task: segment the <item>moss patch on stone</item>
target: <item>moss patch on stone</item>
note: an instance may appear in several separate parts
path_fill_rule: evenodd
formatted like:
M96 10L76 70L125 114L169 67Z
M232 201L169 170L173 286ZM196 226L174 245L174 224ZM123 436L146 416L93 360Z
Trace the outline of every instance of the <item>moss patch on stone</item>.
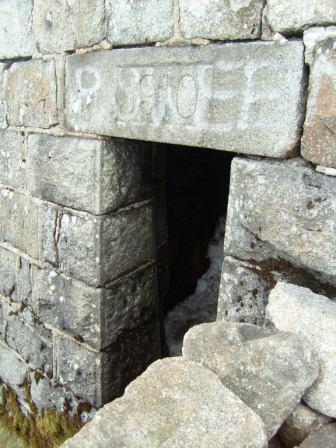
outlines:
M73 436L83 425L80 415L75 416L71 416L68 410L62 414L49 410L42 412L39 416L36 406L32 403L30 395L30 385L28 383L24 385L26 392L26 400L30 410L26 415L22 411L16 394L10 387L6 386L5 392L4 403L0 405L0 426L6 429L12 434L23 442L23 446L31 448L54 448L58 447L67 439Z

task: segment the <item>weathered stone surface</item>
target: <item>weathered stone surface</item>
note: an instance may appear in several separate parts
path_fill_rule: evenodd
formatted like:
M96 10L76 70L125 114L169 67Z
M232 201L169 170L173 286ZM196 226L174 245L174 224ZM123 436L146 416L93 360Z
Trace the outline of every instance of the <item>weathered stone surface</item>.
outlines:
M51 53L91 46L103 40L105 36L105 21L104 0L63 0L55 2L54 0L34 0L33 19L32 26L35 37L38 50L47 53ZM71 18L71 26L69 26L69 18Z
M217 320L226 320L236 322L245 322L259 325L264 322L265 312L269 288L268 284L259 276L257 271L252 265L244 264L231 257L225 257L222 269L220 288L218 300Z
M330 424L322 427L312 433L300 446L300 448L334 448L336 441L336 423Z
M286 448L294 448L304 441L308 436L308 435L321 426L331 422L331 419L323 415L318 413L307 406L303 404L299 404L293 411L292 413L286 420L279 431L280 438L285 444Z
M56 260L54 235L56 223L56 209L50 204L42 203L23 194L14 192L6 189L0 189L0 241L7 242L26 253L34 258L42 260L47 259L52 262Z
M264 2L260 0L212 0L196 4L193 0L180 0L180 24L183 37L188 38L201 38L218 40L251 39L259 38L261 33L261 21Z
M158 361L148 368L146 372L128 387L124 396L108 405L96 414L95 418L74 437L66 442L61 448L72 448L77 447L90 448L94 439L95 447L118 446L137 448L145 446L149 448L160 447L216 447L223 446L239 448L259 448L268 446L260 418L234 395L224 387L214 374L200 365L178 358L171 358Z
M68 333L77 339L99 350L106 347L116 340L122 331L133 328L147 320L151 315L155 307L155 277L153 267L133 274L127 277L107 290L89 287L82 283L64 278L53 271L34 268L32 273L33 279L33 292L32 305L35 313L40 320Z
M201 363L215 372L226 386L239 397L260 416L264 423L269 440L274 436L282 423L300 401L303 394L317 378L319 365L309 345L305 343L304 339L288 333L279 333L273 334L252 324L239 324L227 322L216 322L193 327L185 336L183 348L183 356L187 359Z
M174 27L173 22L173 16L174 4L173 0L160 0L160 3L155 0L148 0L142 2L123 0L106 0L107 22L107 38L113 45L121 45L142 44L167 40L173 36Z
M152 212L150 203L139 206L121 210L114 214L95 217L86 213L64 210L61 215L58 245L58 252L61 269L65 272L69 273L91 285L101 286L141 265L153 260L155 256L154 251Z
M298 160L282 162L266 160L245 160L237 158L233 161L231 173L231 183L224 250L226 255L242 259L269 262L275 259L281 264L282 259L309 270L318 275L325 277L331 282L336 283L336 273L334 211L336 204L336 179L317 173L309 166Z
M0 294L1 294L9 298L15 293L16 285L16 273L17 255L11 252L1 248L0 251L0 275L1 279L0 288Z
M0 301L0 339L4 340L5 338L5 333L7 318L8 313L8 309L9 307L7 303L3 301Z
M301 0L267 0L267 11L268 19L273 30L277 32L290 34L294 33L301 32L310 26L332 24L336 23L336 6L334 0L311 0L305 3L303 9Z
M51 376L53 371L52 337L51 332L44 328L41 324L37 322L33 315L26 309L21 315L9 314L7 319L6 340L9 347L13 349L22 356L25 361L40 370Z
M9 124L15 126L26 126L48 128L56 124L58 120L57 116L56 95L56 82L55 65L53 61L44 61L39 59L35 59L30 61L17 63L13 64L6 73L5 86L5 97L7 109L7 119Z
M64 388L56 385L52 383L46 378L40 378L36 381L33 374L31 377L31 384L30 391L31 399L35 404L39 410L43 410L50 409L60 413L64 413L68 402L71 406L73 397L71 393Z
M16 273L17 279L15 293L16 291L15 297L11 297L15 301L24 303L26 305L30 305L32 298L32 286L31 271L31 267L30 263L22 258L19 258L19 261L17 265L17 269Z
M66 123L73 130L144 140L165 142L213 148L236 152L281 157L291 154L298 144L303 116L304 86L303 45L297 41L284 44L263 42L239 44L213 45L194 48L178 47L144 48L95 52L67 57L66 67Z
M2 0L0 3L0 59L8 59L29 56L32 54L33 48L33 39L31 31L31 17L33 4L33 0Z
M307 115L304 127L304 131L302 143L302 155L307 159L313 163L332 167L336 167L336 40L327 40L320 48L321 52L315 56L311 70L309 92L307 108Z
M0 129L5 127L6 125L6 115L4 99L3 84L3 75L5 67L5 64L0 63Z
M74 394L79 396L95 405L102 406L102 388L101 367L104 355L103 353L92 351L80 345L72 339L58 335L54 340L54 350L56 362L56 381L71 390Z
M23 169L25 163L21 160L24 158L23 153L23 137L17 132L6 130L0 130L0 183L1 183L7 186L16 188L24 186L24 174Z
M314 60L314 54L315 50L319 51L319 48L322 43L330 39L336 39L336 26L331 26L329 27L316 27L310 28L304 31L303 35L303 39L305 47L305 60L307 64L311 65Z
M26 365L22 362L14 352L4 345L0 343L0 377L3 382L13 388L18 394L21 398L25 399L25 394L24 383L28 376L28 369Z
M27 188L33 195L43 199L77 209L85 210L95 214L102 214L149 196L150 192L150 175L151 147L121 140L108 141L67 137L57 137L41 134L31 134L28 139L27 162Z
M336 304L324 296L315 294L306 288L299 287L295 285L279 282L275 288L271 292L267 309L271 319L279 330L288 331L292 332L304 337L314 349L321 363L321 368L318 380L304 397L304 400L309 406L325 415L335 418L336 414L335 364L336 356Z

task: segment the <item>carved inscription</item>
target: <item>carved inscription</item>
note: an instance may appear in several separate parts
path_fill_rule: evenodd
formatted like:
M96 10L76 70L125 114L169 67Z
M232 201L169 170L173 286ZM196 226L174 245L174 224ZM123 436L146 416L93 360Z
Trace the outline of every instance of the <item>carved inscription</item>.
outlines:
M154 48L104 51L81 55L70 56L67 61L66 74L66 118L71 129L111 136L210 147L231 151L258 154L285 155L296 146L300 138L302 120L301 116L304 80L303 44L296 42L291 42L285 45L273 43L257 43L214 45L196 48Z

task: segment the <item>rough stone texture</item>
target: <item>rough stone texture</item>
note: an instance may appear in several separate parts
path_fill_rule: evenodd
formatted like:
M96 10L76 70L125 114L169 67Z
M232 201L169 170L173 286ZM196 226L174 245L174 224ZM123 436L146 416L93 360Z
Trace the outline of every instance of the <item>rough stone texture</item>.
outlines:
M60 220L58 251L61 269L79 279L91 285L101 286L125 274L155 258L153 235L152 211L150 203L139 206L123 209L114 214L97 217L84 213L67 210L63 210Z
M330 39L336 39L336 26L331 26L329 27L316 27L310 28L304 31L303 35L303 39L305 47L305 60L307 64L311 65L314 60L314 54L315 50L318 50L319 46L324 42Z
M321 370L318 380L304 397L304 400L309 406L325 415L336 418L336 410L335 368L336 352L336 304L324 296L315 294L306 288L299 287L295 285L279 282L275 288L271 292L267 309L271 319L279 330L293 332L305 338L314 349L321 363Z
M304 339L288 333L279 333L273 334L252 324L239 324L227 322L216 322L193 327L185 336L183 348L183 354L184 358L201 363L216 373L223 383L227 387L238 396L261 417L265 425L266 430L269 440L273 437L283 422L300 401L303 394L317 378L319 365L309 345L305 343Z
M6 66L5 64L0 63L0 129L6 127L6 115L4 99L3 84L3 76L4 70Z
M261 33L261 25L262 11L264 4L263 0L212 0L195 4L194 0L180 0L180 23L182 36L186 38L201 38L218 40L251 39L259 38Z
M303 115L304 88L303 45L298 42L282 43L256 43L213 45L192 48L176 47L146 48L95 52L67 57L66 67L66 120L69 127L74 130L144 140L165 142L213 148L236 152L281 157L291 154L299 142ZM157 61L153 68L153 60Z
M0 249L0 274L1 278L0 289L0 294L1 294L9 298L15 293L16 285L16 270L17 256L13 253L4 249Z
M140 1L118 0L106 0L107 22L107 38L113 45L123 45L142 44L167 40L173 36L174 29L173 20L174 0L152 0Z
M212 448L222 446L241 448L257 448L266 447L267 443L261 420L233 394L225 388L214 374L200 365L177 358L173 358L158 361L148 368L146 372L128 387L123 397L108 405L96 414L96 417L73 438L64 443L63 448L72 448L77 447L88 448L92 446L92 440L95 440L95 447L118 446L137 448L172 447L207 447ZM243 421L244 425L239 424Z
M103 40L105 36L105 21L104 0L61 0L56 2L53 0L34 0L33 19L32 26L35 37L38 50L44 53L52 53L84 47L89 47ZM71 17L71 24L68 23Z
M42 203L23 194L14 192L7 189L0 189L0 241L9 243L18 249L39 260L47 259L52 262L56 262L56 256L54 244L54 234L56 222L56 209L50 204Z
M23 146L23 137L17 132L6 130L0 130L0 183L10 187L17 188L24 186L24 174L23 170L24 162L21 161L24 157Z
M45 329L41 324L37 322L33 315L26 309L20 316L13 314L9 314L7 321L6 340L8 346L20 354L27 363L44 372L50 376L52 376L53 367L52 338L51 332Z
M155 277L152 266L144 271L137 272L125 278L107 290L92 288L80 282L64 278L53 271L43 270L34 268L32 273L33 281L32 305L35 313L40 320L72 335L78 340L86 343L99 350L108 346L117 339L124 330L133 328L149 319L155 308Z
M226 320L236 322L245 322L259 325L264 322L269 286L258 274L258 272L253 266L245 265L231 257L225 257L222 270L219 295L218 299L217 320Z
M307 406L303 404L299 404L292 413L286 420L279 431L279 436L287 448L294 448L304 441L308 436L308 435L321 426L331 422L331 419L323 415L318 413Z
M336 63L336 40L327 40L320 48L319 54L315 55L314 62L311 69L307 112L302 143L302 155L307 159L313 163L332 167L336 167Z
M33 0L2 0L0 3L0 59L9 59L21 57L26 57L31 55L33 50L33 37L31 31L31 17L33 4Z
M27 188L33 195L49 201L96 214L102 214L150 196L150 174L151 152L150 147L136 143L133 144L122 140L109 141L73 138L69 137L54 137L42 134L33 134L28 137L27 164Z
M28 378L28 371L27 367L18 357L14 352L4 345L0 344L0 377L5 384L13 388L18 394L20 398L24 400L26 395L24 387L25 380Z
M334 448L336 441L336 423L327 425L320 428L311 434L300 446L300 448Z
M257 261L272 265L271 261L275 259L280 264L284 260L312 272L317 276L325 277L335 285L336 279L336 263L334 247L336 231L334 217L334 212L336 205L336 179L317 173L309 166L299 160L281 162L266 160L247 160L236 158L233 162L231 172L231 182L224 250L226 255L242 259Z
M334 0L310 0L302 5L302 0L267 0L267 14L270 25L274 31L287 34L302 32L306 28L316 25L324 25L336 23L336 6Z
M53 61L44 61L39 59L35 59L30 61L17 63L13 64L6 72L5 85L5 97L7 109L7 119L9 124L13 126L26 126L48 128L58 123L56 100L56 80L55 65Z

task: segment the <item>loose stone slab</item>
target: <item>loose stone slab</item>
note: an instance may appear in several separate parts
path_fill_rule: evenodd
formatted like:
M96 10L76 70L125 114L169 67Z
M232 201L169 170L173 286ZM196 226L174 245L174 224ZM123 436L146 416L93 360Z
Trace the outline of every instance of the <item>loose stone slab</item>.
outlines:
M34 0L33 19L32 26L35 37L38 50L45 53L53 53L85 47L91 46L103 40L105 36L105 21L104 0L63 0L55 2L54 0ZM71 16L71 26L69 26L69 19Z
M318 380L304 397L304 401L311 407L321 413L334 418L336 417L336 389L335 385L336 353L336 304L324 296L316 294L306 288L299 287L295 285L279 282L270 294L269 303L267 308L270 318L278 329L282 331L289 331L297 334L305 338L314 349L320 361L321 367L320 374Z
M300 403L293 411L291 415L286 420L278 432L281 439L285 444L286 447L290 448L298 446L301 443L315 430L321 426L329 423L333 420L325 416Z
M232 164L231 175L231 182L224 249L225 254L239 259L269 262L273 260L289 262L295 266L310 270L318 277L326 279L332 284L336 285L336 256L334 248L336 243L336 231L334 219L336 203L336 179L316 172L308 165L298 159L293 161L249 160L235 158Z
M290 34L300 32L309 27L309 26L335 24L336 22L336 5L334 0L310 0L304 4L304 9L302 6L302 0L267 0L267 16L272 29L277 32Z
M330 424L322 427L311 434L300 446L300 448L334 448L336 443L336 423Z
M104 214L125 205L148 198L151 192L150 177L151 147L135 142L129 142L122 140L111 141L65 137L55 137L43 134L31 134L28 138L26 160L27 188L33 196L69 207L90 212L94 214Z
M262 12L264 4L263 0L212 0L195 4L194 0L180 0L180 24L183 37L188 38L200 38L220 40L249 39L259 38L261 33L261 26Z
M147 0L143 2L124 0L106 0L107 28L107 38L113 45L123 45L142 44L167 40L173 36L174 28L173 18L174 4L174 0Z
M91 448L93 440L96 448L119 446L132 448L181 447L189 448L193 447L208 448L228 447L243 448L263 448L268 446L262 423L259 417L238 398L222 385L216 375L198 364L178 358L171 358L158 361L149 367L145 373L127 387L125 395L111 403L97 413L92 422L88 424L73 438L65 442L62 448Z
M264 423L269 440L273 437L283 422L300 401L303 394L317 378L319 365L309 345L305 343L304 339L288 333L272 333L251 324L241 324L226 322L217 322L195 326L185 336L183 347L183 357L202 364L217 374L225 386L237 395L252 409L259 415Z
M66 67L66 122L72 130L144 140L156 141L212 148L236 152L281 157L291 155L300 140L300 132L303 119L304 81L303 45L298 42L279 43L259 42L197 47L170 47L131 49L95 52L67 57Z
M332 167L336 167L336 40L329 39L321 45L315 55L313 64L311 69L307 112L302 143L302 153L303 157L316 164Z
M5 98L7 110L7 119L9 124L13 126L26 126L48 128L56 124L58 120L57 116L56 85L56 80L55 63L52 61L44 61L40 59L35 59L30 61L17 63L13 64L6 73L5 86Z
M33 0L2 0L0 3L0 59L9 59L21 57L26 57L31 55L33 51L33 38L31 30L31 19L33 4Z

